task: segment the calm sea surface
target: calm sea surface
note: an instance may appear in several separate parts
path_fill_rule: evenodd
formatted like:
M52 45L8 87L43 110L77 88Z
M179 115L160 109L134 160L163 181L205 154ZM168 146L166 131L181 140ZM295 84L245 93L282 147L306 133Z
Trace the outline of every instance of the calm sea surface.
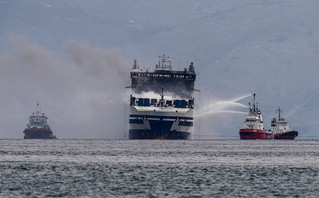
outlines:
M156 197L319 197L319 141L302 140L288 141L271 140L267 141L213 140L174 141L162 140L57 140L0 140L0 197Z

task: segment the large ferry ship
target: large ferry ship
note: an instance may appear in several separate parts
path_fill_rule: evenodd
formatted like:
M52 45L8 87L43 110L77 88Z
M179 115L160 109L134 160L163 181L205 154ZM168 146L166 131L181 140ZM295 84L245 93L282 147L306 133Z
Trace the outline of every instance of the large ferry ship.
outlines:
M253 96L252 103L250 103L250 107L249 112L245 119L243 128L242 129L241 128L239 133L241 141L242 140L247 140L266 139L273 139L274 135L270 133L266 132L263 126L263 120L261 112L258 107L257 105L256 98L256 94L251 95Z
M295 139L298 135L298 131L293 130L289 127L288 123L285 118L281 116L282 109L281 111L280 106L277 110L278 114L278 118L274 117L271 121L271 127L270 132L274 134L274 139L284 139L291 140Z
M48 123L47 122L48 117L43 113L41 113L41 109L38 101L36 110L29 118L29 124L27 124L27 128L23 131L24 135L24 139L56 139L56 136L54 136L52 131Z
M171 60L164 55L159 57L159 61L154 70L140 68L135 59L131 74L131 87L132 93L130 97L129 130L129 139L191 139L194 128L194 84L196 77L193 63L191 63L189 67L181 71L173 70L171 64Z

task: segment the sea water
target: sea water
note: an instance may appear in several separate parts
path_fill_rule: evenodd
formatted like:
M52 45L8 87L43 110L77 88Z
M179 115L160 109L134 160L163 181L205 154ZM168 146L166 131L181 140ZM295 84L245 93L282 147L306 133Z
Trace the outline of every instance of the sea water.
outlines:
M297 140L291 141L269 140L252 140L248 141L234 140L195 140L187 141L165 140L0 140L0 197L276 197L319 197L319 141L313 140Z

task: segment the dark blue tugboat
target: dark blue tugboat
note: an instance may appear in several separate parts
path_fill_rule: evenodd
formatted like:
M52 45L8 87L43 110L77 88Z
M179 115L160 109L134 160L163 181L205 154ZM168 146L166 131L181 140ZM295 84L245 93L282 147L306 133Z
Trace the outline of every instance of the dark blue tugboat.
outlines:
M43 113L41 113L41 110L39 106L39 102L38 101L36 112L32 113L32 114L29 118L29 124L27 124L27 128L23 131L24 135L24 139L57 139L56 136L54 136L52 131L48 123L47 124L48 117Z

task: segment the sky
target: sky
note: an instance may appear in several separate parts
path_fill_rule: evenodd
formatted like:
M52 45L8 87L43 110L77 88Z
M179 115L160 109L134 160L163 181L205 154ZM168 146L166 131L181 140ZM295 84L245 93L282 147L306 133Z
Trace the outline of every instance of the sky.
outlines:
M129 73L135 58L140 66L147 68L154 68L159 55L165 54L171 57L173 69L183 69L193 61L197 75L195 88L201 90L195 96L198 118L196 122L195 136L204 138L237 137L245 116L242 112L246 112L250 94L255 93L264 118L264 128L270 128L271 117L276 115L275 110L280 106L291 127L299 131L301 137L309 138L318 137L319 97L318 83L319 29L318 1L278 0L274 1L254 0L161 0L139 0L107 0L72 0L66 1L32 0L26 1L0 0L0 138L23 138L23 131L28 121L28 117L36 108L36 103L39 99L42 110L49 118L49 122L57 138L71 138L116 139L123 138L127 128L126 116L129 91L124 87L130 84ZM209 107L209 111L203 117L200 113Z

